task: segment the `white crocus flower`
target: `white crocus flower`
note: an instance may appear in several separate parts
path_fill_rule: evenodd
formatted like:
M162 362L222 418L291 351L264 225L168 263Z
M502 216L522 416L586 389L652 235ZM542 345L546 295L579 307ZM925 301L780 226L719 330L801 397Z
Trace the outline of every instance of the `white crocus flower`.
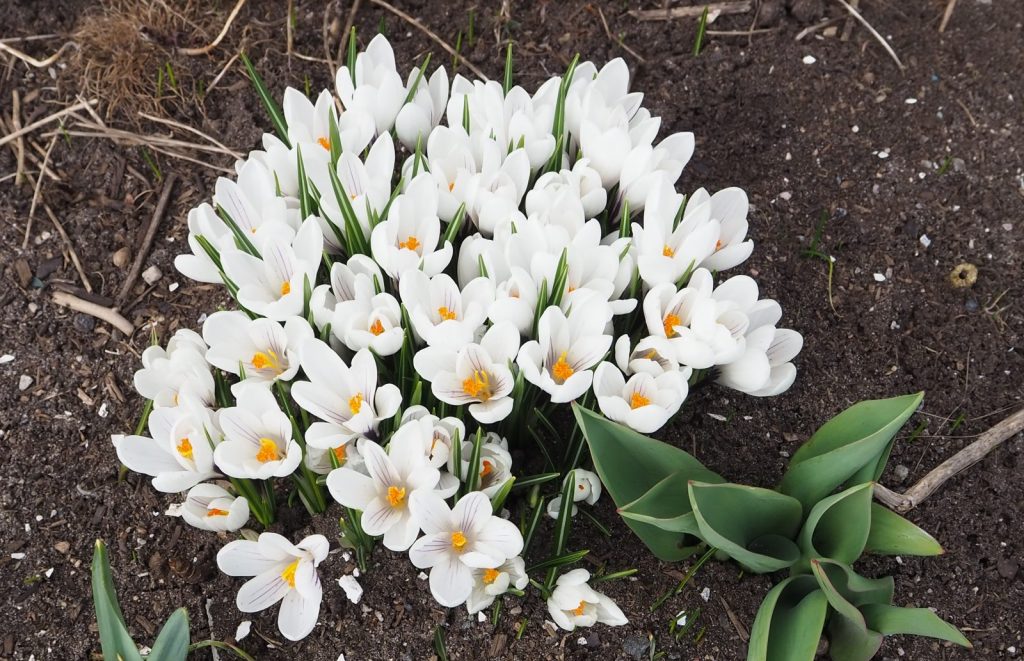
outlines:
M420 376L430 382L433 395L444 402L456 405L469 405L469 412L480 423L489 424L503 420L512 412L513 402L510 396L514 383L514 378L508 366L519 347L519 336L517 330L509 323L494 324L483 336L478 344L468 344L456 351L440 347L425 347L414 355L414 366Z
M699 265L712 271L723 271L734 267L745 261L753 251L753 241L746 239L748 228L747 216L749 207L747 195L742 189L733 187L721 190L710 196L704 189L700 189L691 196L690 204L697 206L706 202L710 204L710 216L720 222L721 231L714 253L703 260Z
M526 196L525 207L528 216L541 213L552 207L554 198L559 195L568 192L579 201L583 209L585 221L594 218L604 210L607 202L607 192L602 185L600 176L594 168L589 167L587 159L581 158L569 169L563 169L558 172L550 172L540 175Z
M260 243L265 233L273 233L289 240L300 227L299 209L289 204L287 199L276 194L275 174L262 163L256 160L246 160L237 167L237 181L224 177L217 178L213 199L214 205L220 208L253 243ZM231 245L235 240L231 233Z
M485 143L481 171L470 180L466 198L467 214L483 235L492 235L499 223L506 220L516 212L528 186L530 174L530 163L525 149L516 149L502 159L503 150L495 143Z
M522 557L516 556L493 568L478 568L472 570L473 580L473 587L466 603L469 614L475 614L490 606L498 596L506 593L510 587L522 591L529 583L529 578L525 571L525 563Z
M157 408L151 412L148 421L150 437L130 435L126 436L115 435L112 439L120 462L133 471L154 477L153 488L166 493L176 493L188 490L202 482L218 475L214 462L214 450L210 444L219 440L220 433L213 421L213 414L196 401L183 399L181 406L173 408Z
M228 532L240 529L248 521L250 512L247 499L243 497L236 497L220 486L210 483L197 484L190 490L180 508L181 517L190 525L199 529L217 532Z
M278 617L278 626L282 635L293 641L301 640L311 632L318 619L322 597L322 588L316 568L328 556L329 544L324 535L310 535L294 546L279 534L262 532L257 541L237 540L226 545L217 553L217 564L221 571L230 576L253 577L242 586L237 595L236 604L239 610L246 613L260 612L282 601Z
M441 65L428 78L421 79L410 102L402 107L396 118L395 127L398 138L410 153L415 152L418 142L424 148L429 137L444 115L449 95L449 81L445 68ZM419 75L419 69L411 71L407 83L407 89L411 90Z
M210 367L205 357L208 347L199 334L189 329L179 329L168 342L166 349L156 345L148 347L143 351L141 359L143 367L134 374L133 382L135 388L144 398L153 400L155 408L176 406L185 398L192 398L207 406L212 406L214 402L214 382Z
M523 548L523 538L518 528L510 522L493 515L490 500L481 492L468 493L452 508L438 495L429 491L418 491L410 496L410 507L425 534L409 550L410 559L415 566L421 569L431 568L429 582L432 595L442 606L453 607L464 603L472 593L474 582L473 569L496 567L519 554Z
M478 160L474 153L471 139L460 124L452 127L439 125L431 132L429 137L425 142L426 168L434 181L438 194L438 215L444 222L450 222L456 214L460 205L466 202L470 182L478 172ZM416 177L425 170L422 160L417 166L414 155L408 159L403 167L402 175L405 180L410 181L415 178L412 170L416 169Z
M489 279L480 277L471 281L461 290L451 277L443 273L430 277L418 270L411 270L404 275L399 284L401 299L407 310L415 332L427 345L453 349L457 349L473 341L487 318L487 313L494 299L494 285Z
M398 352L402 346L405 331L401 325L402 318L401 307L392 294L384 293L374 294L374 284L367 278L357 278L353 281L354 289L354 298L350 300L340 300L336 303L332 318L332 333L346 346L353 351L370 349L379 356L389 356Z
M493 498L511 476L512 457L508 449L508 441L494 432L487 432L484 436L480 451L479 478L479 490L489 497ZM463 440L461 450L461 464L456 475L464 481L469 479L470 458L474 445L474 440ZM454 455L449 455L448 462L448 470L455 475Z
M665 177L661 176L659 182L652 189L643 213L643 224L633 223L634 244L636 248L639 273L644 282L651 286L679 281L688 271L693 269L714 252L720 233L719 221L711 217L711 207L708 202L697 205L688 204L678 226L673 225L683 197L676 193Z
M603 114L591 110L580 124L580 147L583 156L587 158L592 168L600 174L604 189L610 189L618 183L624 163L633 146L630 135L628 118L622 107L605 108Z
M378 34L368 45L365 51L356 56L354 75L346 65L338 70L336 77L337 94L345 109L349 111L357 110L368 114L373 117L377 135L391 130L404 103L407 91L396 69L394 55L391 45L383 35Z
M589 505L595 504L601 496L603 487L598 476L594 472L578 468L574 470L575 478L573 493L573 504L571 508L571 516L576 516L578 509L575 503L585 502ZM547 507L547 514L553 519L557 520L563 499L559 494L549 501Z
M745 336L750 324L749 312L756 309L758 290L756 282L748 276L742 275L733 277L720 284L708 297L707 292L710 288L711 274L704 269L698 269L687 288L700 292L694 299L687 318L682 318L684 325L675 327L677 337L671 339L678 361L695 369L705 369L714 365L728 364L739 358L745 350Z
M358 254L350 257L347 263L336 262L332 265L330 275L330 284L319 285L313 289L310 300L310 309L313 315L315 325L321 329L333 321L333 315L338 302L355 300L356 294L356 280L365 280L364 291L375 291L377 286L383 286L384 278L379 268L372 258L365 255Z
M293 473L302 460L302 449L292 436L293 431L290 419L281 411L268 385L253 383L239 390L235 407L220 410L220 424L224 434L224 441L219 444L214 452L215 464L226 474L232 477L264 480L273 477L285 477Z
M745 352L731 363L721 366L718 382L726 386L754 396L774 396L786 391L794 382L796 375L796 368L791 362L802 348L803 338L798 332L787 329L776 329L772 323L749 329L745 337Z
M187 240L192 254L178 254L174 260L175 268L185 276L195 281L220 285L223 281L220 270L199 242L198 237L202 236L218 249L234 246L234 237L227 225L218 217L210 204L204 203L189 211L187 218L188 233Z
M302 317L290 317L284 325L266 318L251 319L241 311L219 311L210 315L203 324L203 338L210 347L205 358L214 366L226 372L240 376L244 373L244 379L231 388L235 393L242 384L251 382L266 383L277 381L289 382L299 370L298 348L305 339L313 337L313 330Z
M584 569L574 569L558 578L556 586L547 602L549 611L553 621L562 629L572 631L578 626L588 627L598 623L614 626L625 625L628 621L619 607L607 596L594 590L589 585L590 573Z
M614 349L615 361L620 370L627 376L639 373L646 373L656 377L664 372L677 371L679 367L675 357L675 352L671 344L665 337L654 335L648 336L640 340L631 352L630 348L631 344L629 335L621 335L616 342Z
M291 393L298 405L322 421L312 423L304 436L308 445L325 449L333 448L357 436L375 436L380 421L395 415L401 403L401 393L394 384L377 385L377 365L370 351L363 349L353 356L350 367L325 343L316 339L309 339L301 345L299 354L302 368L309 381L297 381L292 384Z
M334 113L343 152L361 153L373 138L376 129L372 116L363 112L344 112L339 116L335 114L334 100L329 91L323 90L318 96L314 105L303 93L289 86L284 93L282 109L288 130L288 137L293 149L297 146L301 148L304 160L315 151L320 149L329 154L331 150L330 137L330 117Z
M441 224L437 214L438 202L437 188L429 174L420 173L392 203L387 218L374 227L371 237L371 248L374 258L386 274L398 280L408 270L420 269L428 275L440 273L450 262L453 252L452 244L446 240L441 247Z
M653 187L659 185L659 178L663 176L666 181L673 185L679 178L683 169L692 156L695 144L693 132L671 134L654 147L648 144L641 144L634 147L627 156L623 164L620 185L620 198L628 203L631 211L643 209Z
M514 86L504 97L504 113L507 130L505 137L506 143L518 147L520 144L527 154L531 170L536 171L548 162L555 150L556 141L551 131L555 110L554 104L545 103L539 98L545 93L541 90L533 99L521 86Z
M499 283L495 291L495 298L489 309L488 316L495 325L504 322L513 324L522 336L529 337L532 333L534 315L539 294L539 289L536 282L527 271L519 267L512 267L510 276Z
M307 443L304 455L304 463L311 470L319 475L326 475L336 468L345 467L362 471L363 461L357 447L357 443L351 442L352 438L346 438L333 447L319 448Z
M657 376L642 372L634 374L627 381L617 367L611 363L605 361L595 370L594 389L601 412L609 419L623 424L641 433L650 434L661 428L679 409L688 393L687 379L691 370L679 371L667 371Z
M269 237L257 247L262 258L254 256L240 250L224 251L221 256L226 273L238 287L237 299L242 306L255 313L277 321L283 321L292 316L301 315L304 303L304 288L307 281L310 287L314 286L323 251L323 236L315 218L308 218L304 222L292 242L286 242L277 237Z
M383 212L391 197L391 178L394 170L395 154L393 142L389 133L383 133L374 141L364 161L359 158L358 151L343 151L335 166L335 172L361 229L363 238L369 239L372 225L371 215ZM320 201L320 223L326 246L332 252L340 252L344 245L342 237L346 237L346 228L340 202L335 194L329 172L330 164L325 167L309 171L309 176L321 194Z
M327 478L327 486L333 498L343 506L362 511L361 524L365 532L372 536L383 535L384 546L393 551L404 551L412 545L421 527L421 520L410 510L410 501L418 492L432 492L440 478L439 470L428 464L422 449L425 443L423 436L424 426L409 423L399 428L391 438L387 453L377 444L367 439L359 439L358 448L365 463L366 474L344 467L332 471Z
M425 419L430 420L432 427L432 436L429 444L424 448L429 464L435 467L440 468L447 465L450 459L452 450L457 438L460 442L466 438L466 431L464 422L456 417L450 417L440 418L430 413L426 406L416 405L403 410L400 426L410 421Z
M542 315L538 323L538 340L525 343L517 356L517 362L526 380L534 384L550 395L552 403L569 402L583 395L591 386L593 375L592 370L607 352L611 344L611 336L604 334L604 330L612 315L610 307L596 298L589 300L587 305L574 308L567 317L563 311L556 307L549 307Z

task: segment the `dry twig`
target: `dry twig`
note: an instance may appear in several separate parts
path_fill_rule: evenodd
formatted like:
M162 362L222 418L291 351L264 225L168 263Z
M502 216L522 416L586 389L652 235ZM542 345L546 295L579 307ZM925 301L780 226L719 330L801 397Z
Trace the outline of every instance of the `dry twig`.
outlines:
M136 254L135 259L120 291L115 299L116 306L120 308L141 272L143 264L148 255L158 228L169 204L170 194L176 182L177 177L175 173L170 173L164 181L160 197L156 206L153 216L144 236L142 243Z
M216 48L226 35L228 31L238 14L245 4L247 0L238 0L228 17L222 29L215 39L209 44L205 46L196 48L177 48L179 53L192 56L205 55L209 53Z
M740 14L749 12L753 7L751 0L743 0L728 2L714 2L702 4L695 6L681 7L647 10L630 10L628 14L641 21L661 21L679 18L695 18L700 17L706 9L709 16L709 24L711 15L730 14Z
M94 317L106 322L121 331L127 336L131 336L134 331L134 325L115 310L84 300L64 291L55 291L52 296L53 300L57 304Z
M905 67L892 47L884 37L853 7L845 0L837 0L852 16L866 28L869 32L883 47L890 56L896 63L901 71L905 70Z
M641 63L645 63L646 59L630 47L620 38L615 37L611 30L601 7L597 6L596 7L598 14L608 38L626 51Z
M40 175L36 179L33 195L31 202L23 241L21 246L24 251L27 248L32 228L35 211L40 197L41 187L44 177ZM59 135L55 133L50 142L45 153L42 169L45 170L47 164L48 164L51 153Z
M23 137L18 136L16 146L16 170L15 185L19 187L22 183L25 175L24 160L25 162L25 147ZM21 128L20 97L18 90L12 90L11 124L16 134Z
M63 109L28 125L15 130L8 134L0 138L0 146L5 144L52 122L60 119L67 115L97 103L97 99L81 102Z
M369 0L373 3L389 11L412 25L423 32L442 47L446 51L453 56L459 57L458 52L445 41L415 18L407 13L395 7L384 0ZM463 57L460 57L460 62L473 72L475 75L484 80L488 80L491 78L485 74L477 67Z
M985 457L998 446L1024 429L1024 409L1021 409L980 435L974 442L951 457L930 472L907 491L901 494L893 491L879 484L875 485L874 497L899 512L906 512L917 506L943 485L947 481Z
M73 42L68 42L62 45L60 49L52 55L42 60L37 59L19 50L8 45L0 40L0 52L6 52L28 64L36 68L45 68L56 62L67 48L77 45Z
M948 0L938 31L942 34L948 25L957 4L957 0Z

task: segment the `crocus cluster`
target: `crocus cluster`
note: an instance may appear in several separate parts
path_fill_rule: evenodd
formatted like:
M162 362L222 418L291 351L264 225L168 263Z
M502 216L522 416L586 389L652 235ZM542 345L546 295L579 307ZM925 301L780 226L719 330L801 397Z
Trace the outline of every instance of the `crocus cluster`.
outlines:
M623 61L576 63L531 93L510 81L472 80L424 65L402 77L387 39L379 35L337 72L336 89L311 98L288 87L281 107L266 99L276 131L236 166L236 178L219 178L212 199L188 215L190 252L177 257L176 268L193 280L224 285L237 307L207 315L200 333L180 329L167 344L146 349L134 386L150 402L149 435L115 436L118 458L130 469L151 476L156 490L186 494L178 512L192 526L219 532L239 531L253 518L265 527L292 493L313 515L326 511L332 499L343 508L345 543L364 551L376 541L429 572L430 591L439 604L479 611L510 590L520 595L530 583L523 558L538 517L524 515L514 524L505 503L564 517L596 502L603 489L578 441L563 448L550 422L559 406L574 402L642 433L655 433L677 413L694 384L710 381L755 396L779 395L793 383L802 337L778 326L782 309L747 275L728 273L750 256L747 196L737 188L679 194L676 186L695 147L691 132L658 138L661 120L644 108ZM316 568L328 555L327 539L316 534L295 544L267 532L225 545L217 560L226 574L253 577L238 593L238 609L249 613L281 602L280 630L289 639L303 638L317 622L322 591ZM556 625L566 628L627 621L613 601L588 586L589 573L578 569L559 577L557 564L548 563L543 592ZM513 466L513 455L532 473L530 498L511 488L526 474ZM535 492L548 478L557 490L546 501Z

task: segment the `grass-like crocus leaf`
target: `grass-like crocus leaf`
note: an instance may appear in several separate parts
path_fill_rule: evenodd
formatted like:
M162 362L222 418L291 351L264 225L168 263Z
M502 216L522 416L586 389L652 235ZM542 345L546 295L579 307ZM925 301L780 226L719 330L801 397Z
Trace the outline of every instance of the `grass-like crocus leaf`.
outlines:
M906 608L883 604L868 604L861 609L869 628L884 635L909 634L931 637L952 642L968 648L973 646L957 628L938 617L934 612L926 608Z
M872 476L884 465L892 440L899 429L918 407L923 397L923 392L894 398L861 402L847 409L825 424L802 446L795 452L780 485L780 491L802 501L805 511L869 466ZM875 478L869 476L856 482L868 481Z
M805 521L798 542L806 560L817 557L824 557L851 564L860 557L865 547L871 525L871 504L873 483L867 482L850 488L821 500L812 507Z
M159 633L147 658L147 661L184 661L187 657L189 649L190 639L188 618L186 609L178 608L171 616L164 625Z
M903 517L876 503L871 503L871 524L865 548L866 552L885 555L903 555L926 556L940 555L944 552L939 543L929 534Z
M597 413L574 404L573 412L591 452L596 472L617 506L621 507L636 500L657 484L669 476L680 471L705 472L722 481L685 451L638 433L626 427L608 420ZM627 524L659 559L666 561L678 561L692 554L692 549L680 547L682 536L639 521L626 519Z
M804 575L787 578L770 591L760 606L751 630L746 661L813 661L823 629L828 607L828 600L812 577Z
M745 567L756 573L772 572L792 566L800 557L799 548L791 540L799 530L802 514L801 502L772 490L736 484L710 484L691 481L688 486L691 505L703 540L729 556Z
M142 657L124 624L123 616L118 603L105 546L102 540L97 540L92 561L92 588L102 652L105 659L118 659L124 661L142 661Z
M282 110L268 90L264 82L255 69L252 63L243 51L240 56L252 83L265 108L278 136L285 145L290 148L287 125Z

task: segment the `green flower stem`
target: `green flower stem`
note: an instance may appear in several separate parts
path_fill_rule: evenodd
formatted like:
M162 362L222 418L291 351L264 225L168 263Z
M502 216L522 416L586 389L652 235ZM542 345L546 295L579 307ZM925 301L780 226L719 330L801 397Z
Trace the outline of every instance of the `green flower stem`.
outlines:
M229 651L245 661L255 661L255 659L239 647L225 642L211 639L197 642L189 645L188 650L191 652L204 648L209 647L217 648Z

